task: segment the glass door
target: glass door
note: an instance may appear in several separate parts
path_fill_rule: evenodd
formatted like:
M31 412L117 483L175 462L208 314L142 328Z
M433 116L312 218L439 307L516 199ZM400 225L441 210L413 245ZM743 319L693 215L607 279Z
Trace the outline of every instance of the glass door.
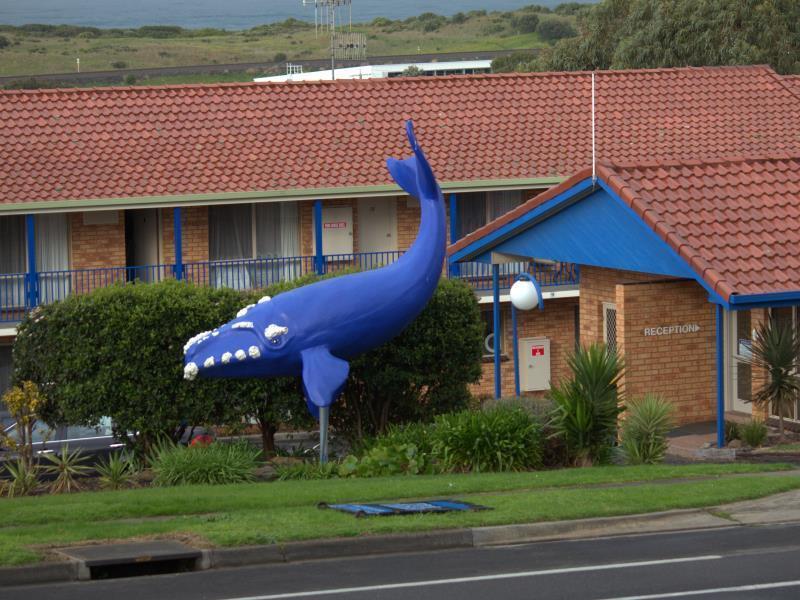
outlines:
M747 310L728 312L727 359L727 390L728 408L733 411L752 414L752 368L748 361L752 355L752 323L751 312Z

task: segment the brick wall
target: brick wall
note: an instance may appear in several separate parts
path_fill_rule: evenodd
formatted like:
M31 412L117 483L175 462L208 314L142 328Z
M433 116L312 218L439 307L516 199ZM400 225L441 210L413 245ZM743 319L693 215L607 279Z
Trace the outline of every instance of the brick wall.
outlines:
M208 207L187 207L182 209L182 251L183 263L209 261L209 212ZM172 208L164 208L162 212L162 259L165 264L173 264L175 259L174 244L174 214Z
M407 196L396 197L397 207L397 222L398 240L397 249L401 251L407 250L416 238L419 228L421 212L419 202Z
M76 269L121 266L126 266L125 245L125 228L124 211L114 211L118 217L115 224L88 225L84 223L84 213L74 213L70 214L71 254L71 268Z
M575 310L578 305L578 298L563 298L546 302L544 311L535 310L529 311L518 311L518 335L520 339L530 337L546 337L550 339L551 362L551 381L556 383L569 373L567 362L569 354L574 350L575 336ZM503 324L504 346L507 359L501 363L502 387L502 396L514 396L513 347L513 339L510 303L501 303L501 309ZM477 396L483 395L494 396L494 364L491 358L482 364L483 374L480 382L470 387L471 393ZM491 304L481 306L491 314ZM530 395L543 395L542 391Z
M694 281L660 282L620 284L616 286L617 324L618 345L626 365L622 386L627 398L639 397L647 393L657 393L675 405L675 420L680 424L714 419L716 414L715 308L708 300L707 292ZM644 335L644 328L697 323L700 331L665 335Z
M581 265L580 270L580 338L583 345L603 341L603 302L614 303L616 298L616 284L623 283L665 279L666 277L626 271Z

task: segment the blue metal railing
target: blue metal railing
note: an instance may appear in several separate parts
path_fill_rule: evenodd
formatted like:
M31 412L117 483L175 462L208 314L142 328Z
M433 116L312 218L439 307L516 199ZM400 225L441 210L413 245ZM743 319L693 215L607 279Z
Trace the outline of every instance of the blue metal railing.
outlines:
M114 267L23 273L0 274L0 322L11 323L20 321L26 313L37 306L66 298L70 294L82 294L118 283L150 283L176 277L176 264L163 264L132 267ZM238 289L260 289L281 281L293 280L319 271L315 256L298 256L216 261L191 262L183 264L182 278L197 285ZM578 266L567 263L542 264L521 262L500 265L500 288L508 289L519 274L525 271L538 279L542 286L574 285L579 283ZM338 272L349 269L370 270L394 263L403 253L399 251L376 252L324 255L321 270L327 273ZM448 276L463 279L476 290L490 290L492 286L491 265L480 263L462 263L449 270Z
M520 274L526 273L536 278L541 286L554 286L575 285L579 284L579 268L576 264L559 262L551 263L525 262L499 264L499 285L501 289L509 289ZM469 262L453 265L449 271L449 277L463 279L474 289L480 291L491 290L493 286L492 277L492 264Z

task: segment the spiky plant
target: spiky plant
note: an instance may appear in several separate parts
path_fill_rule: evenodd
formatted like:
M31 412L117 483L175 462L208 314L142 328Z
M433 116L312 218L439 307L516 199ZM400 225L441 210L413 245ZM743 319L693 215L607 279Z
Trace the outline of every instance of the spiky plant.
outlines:
M800 390L800 376L798 376L798 358L800 354L800 337L789 324L778 322L773 317L759 324L752 345L752 352L748 363L754 367L765 371L767 375L763 384L753 395L752 402L761 408L772 409L779 417L779 435L782 440L784 436L784 417L789 414Z
M668 448L667 435L673 424L672 416L673 406L660 396L653 394L648 394L643 397L628 402L626 415L621 427L621 448L629 464L654 464L662 461Z
M91 469L88 465L83 464L87 459L79 449L69 453L68 447L63 445L60 454L50 454L43 456L50 464L43 466L41 471L48 475L54 475L55 479L51 483L49 488L51 493L62 493L67 492L78 491L82 488L76 479L87 475Z
M105 459L100 461L95 468L99 476L99 481L103 489L116 490L129 486L136 472L133 464L126 455L117 452L111 454Z
M39 465L22 458L20 458L15 461L10 461L5 464L5 468L9 476L0 489L6 496L10 497L27 496L34 492L39 483L38 477Z
M624 367L621 357L601 344L594 344L586 348L578 348L570 357L568 362L572 375L551 391L551 396L554 406L550 421L554 437L560 437L564 441L571 459L576 465L587 466L608 460L611 449L615 441L619 414L625 409L620 406L618 383Z

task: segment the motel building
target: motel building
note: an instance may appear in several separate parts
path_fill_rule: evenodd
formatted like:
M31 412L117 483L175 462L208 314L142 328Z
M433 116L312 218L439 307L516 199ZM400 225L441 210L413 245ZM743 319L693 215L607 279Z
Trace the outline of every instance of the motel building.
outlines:
M720 401L729 413L752 414L747 400L758 377L742 360L754 325L770 311L794 323L793 297L798 262L787 250L800 204L791 169L775 155L800 156L800 80L779 75L766 66L561 73L509 74L310 82L221 84L58 90L0 91L0 394L8 386L12 370L11 347L19 321L37 306L120 282L143 284L173 277L208 286L250 289L305 275L353 267L373 269L396 260L412 243L419 225L419 205L392 183L383 161L408 154L403 124L410 117L440 182L447 203L450 255L442 276L460 278L475 290L486 326L483 377L473 390L477 396L514 395L516 369L521 393L543 394L566 373L566 358L576 344L602 340L626 355L626 393L660 392L677 406L681 424L718 418ZM542 286L545 310L512 315L508 288L525 272ZM680 169L688 169L708 196L699 196ZM729 207L722 192L753 205ZM585 177L595 149L597 180ZM735 163L712 160L743 156L763 161Z

